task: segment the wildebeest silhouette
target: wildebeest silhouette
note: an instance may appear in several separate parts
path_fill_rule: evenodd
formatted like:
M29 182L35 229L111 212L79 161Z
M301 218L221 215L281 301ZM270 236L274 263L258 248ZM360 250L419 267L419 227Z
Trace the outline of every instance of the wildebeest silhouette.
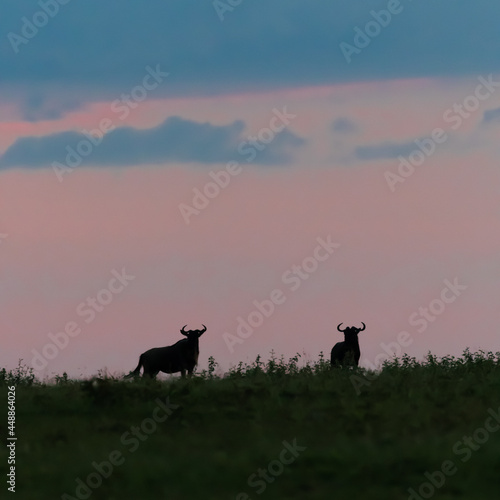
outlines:
M136 369L124 377L128 378L139 375L141 367L143 368L143 377L149 376L154 379L160 371L168 374L181 372L182 377L185 377L187 371L190 376L198 362L199 350L199 337L208 329L203 325L203 330L193 330L185 331L186 324L179 332L188 338L181 340L170 346L149 349L149 350L140 355L139 363Z
M358 366L360 355L360 351L358 339L358 333L365 330L366 326L362 321L363 328L347 327L343 330L339 328L343 323L338 324L337 330L345 334L345 341L336 343L332 349L331 354L331 366Z

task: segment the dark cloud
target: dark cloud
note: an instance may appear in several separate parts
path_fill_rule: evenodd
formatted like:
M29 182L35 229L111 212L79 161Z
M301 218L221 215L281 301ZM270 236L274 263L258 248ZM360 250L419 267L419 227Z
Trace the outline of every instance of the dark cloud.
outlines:
M413 151L419 148L413 140L412 142L396 143L387 142L375 145L360 146L355 148L354 153L355 158L363 161L398 158L400 156L408 156Z
M0 167L46 167L58 162L64 165L75 166L70 164L121 166L175 162L196 162L205 163L226 162L231 160L248 161L259 164L279 165L289 163L294 150L304 144L304 140L286 129L279 133L268 143L260 142L255 147L250 144L243 133L245 126L244 121L236 121L228 125L220 126L190 121L177 117L171 117L157 127L143 130L127 127L117 128L107 133L102 140L77 132L64 132L41 137L26 137L18 139L4 154L0 159Z
M0 89L3 93L17 91L25 98L43 85L57 94L55 88L77 89L82 101L113 99L140 82L147 66L159 65L172 76L158 90L158 95L204 95L250 90L379 79L475 75L500 71L500 31L498 27L500 4L497 0L418 2L401 1L402 9L376 37L367 39L348 64L340 47L343 42L355 46L355 27L363 29L370 20L373 31L373 12L387 8L387 0L358 0L354 2L326 2L322 0L269 0L265 2L243 2L226 13L223 22L219 19L212 0L149 0L143 3L132 0L99 0L71 1L61 6L57 0L8 0L1 4L2 35L0 39L0 59L2 63ZM43 14L41 4L53 4L54 15ZM57 112L47 110L48 116L56 116ZM39 28L29 23L37 21Z
M342 134L353 134L359 131L359 127L357 126L355 122L345 117L341 117L337 119L332 123L332 130L337 133Z
M43 95L39 93L35 93L30 96L27 96L21 106L22 118L27 121L34 122L48 120L55 120L59 119L68 112L79 109L81 105L76 99L48 99Z
M485 111L483 115L483 119L482 122L484 123L499 122L500 120L500 108L495 108L497 109L493 109Z

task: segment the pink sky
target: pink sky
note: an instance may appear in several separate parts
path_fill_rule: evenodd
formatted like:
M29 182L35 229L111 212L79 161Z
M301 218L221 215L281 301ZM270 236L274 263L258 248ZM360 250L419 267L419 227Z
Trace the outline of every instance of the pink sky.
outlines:
M442 81L422 80L359 84L198 99L156 100L142 103L124 125L149 128L171 116L222 125L243 118L248 135L268 125L273 109L285 106L296 116L289 129L308 141L292 166L272 167L248 164L188 226L180 214L179 203L190 204L194 191L212 180L207 173L223 169L225 165L170 164L129 168L78 168L59 182L51 168L2 170L0 233L9 234L0 244L2 270L1 367L14 368L19 358L31 364L33 348L40 352L49 341L48 334L62 331L73 320L83 329L38 375L48 376L65 371L71 376L90 375L105 367L112 372L127 372L135 367L140 353L152 347L168 345L180 339L179 329L185 324L194 329L204 323L209 328L200 341L200 369L206 368L208 356L213 355L224 370L240 361L251 362L258 353L267 358L271 349L288 357L303 351L313 360L343 338L336 330L337 323L368 326L360 336L363 366L374 361L384 343L395 341L400 331L408 331L413 342L403 350L418 358L428 352L459 355L466 348L500 351L497 331L499 286L500 214L498 151L494 133L479 126L483 111L500 106L500 95L492 95L439 150L391 193L383 174L389 169L396 172L398 160L344 161L354 147L387 142L404 143L430 134L435 127L445 127L441 115L455 102L461 102L475 88L476 78L443 85ZM98 103L53 122L24 123L15 118L0 125L0 149L5 150L17 137L94 127L109 111L109 103ZM237 316L247 317L255 308L253 301L268 299L273 289L280 289L286 298L253 334L230 353L223 334L236 334ZM78 305L107 286L114 270L124 269L135 278L88 325L77 312ZM293 291L282 279L283 273L312 256L318 239L329 237L341 246ZM445 279L468 287L420 333L408 317L441 296ZM348 135L334 134L331 122L344 116L356 123L359 133Z

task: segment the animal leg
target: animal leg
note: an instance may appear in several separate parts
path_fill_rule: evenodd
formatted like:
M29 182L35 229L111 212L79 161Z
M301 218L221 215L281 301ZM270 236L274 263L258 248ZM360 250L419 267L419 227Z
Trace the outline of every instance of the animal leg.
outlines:
M143 378L147 377L150 378L154 379L159 372L159 370L155 370L150 368L148 369L145 368L143 374Z

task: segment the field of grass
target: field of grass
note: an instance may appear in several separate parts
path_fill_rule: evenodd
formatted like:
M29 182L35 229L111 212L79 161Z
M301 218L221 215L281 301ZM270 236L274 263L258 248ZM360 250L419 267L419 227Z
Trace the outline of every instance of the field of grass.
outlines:
M385 363L380 372L331 368L322 360L304 365L298 356L288 361L277 359L237 367L222 377L215 376L213 359L208 370L190 379L124 381L102 375L89 380L70 380L63 374L53 383L41 383L22 365L13 371L0 370L0 399L7 410L8 387L15 386L16 404L15 496L23 500L76 499L134 500L151 499L194 500L305 499L377 499L434 498L497 499L500 482L500 353L466 353L460 358L436 358L429 354L423 363L407 357ZM6 447L1 447L0 469L4 478L8 469ZM6 410L0 422L1 437L8 435ZM1 498L8 498L7 483L3 480Z

